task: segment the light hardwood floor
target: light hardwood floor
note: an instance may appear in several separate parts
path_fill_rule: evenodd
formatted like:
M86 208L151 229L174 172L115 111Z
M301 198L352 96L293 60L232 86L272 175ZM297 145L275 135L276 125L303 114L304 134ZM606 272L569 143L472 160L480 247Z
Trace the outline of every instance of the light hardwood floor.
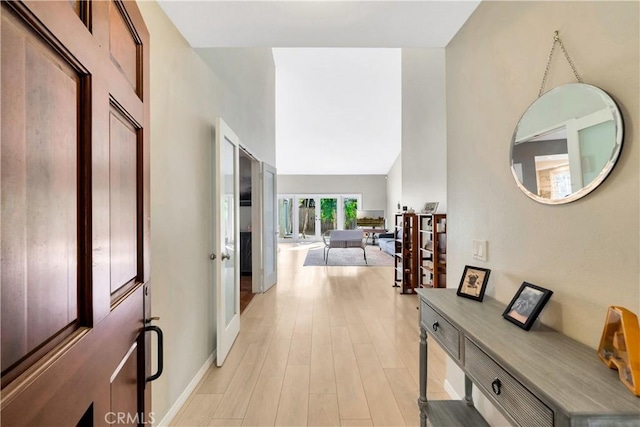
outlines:
M241 317L241 331L222 368L212 367L170 425L179 426L414 426L419 425L418 400L418 344L419 338L417 296L401 295L392 286L393 267L302 267L309 245L281 244L279 248L277 285L266 293L255 297ZM449 399L443 387L445 372L445 354L430 340L428 398Z

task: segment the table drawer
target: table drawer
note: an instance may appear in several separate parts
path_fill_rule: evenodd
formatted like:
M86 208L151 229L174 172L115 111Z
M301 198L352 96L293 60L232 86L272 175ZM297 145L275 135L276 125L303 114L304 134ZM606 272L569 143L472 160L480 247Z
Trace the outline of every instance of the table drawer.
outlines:
M553 426L554 418L553 411L537 398L486 354L467 338L465 338L465 348L464 365L468 372L475 380L475 384L484 389L513 419L520 426L529 426L534 427Z
M459 359L459 331L450 323L431 308L425 301L421 300L421 320L427 330L455 359Z

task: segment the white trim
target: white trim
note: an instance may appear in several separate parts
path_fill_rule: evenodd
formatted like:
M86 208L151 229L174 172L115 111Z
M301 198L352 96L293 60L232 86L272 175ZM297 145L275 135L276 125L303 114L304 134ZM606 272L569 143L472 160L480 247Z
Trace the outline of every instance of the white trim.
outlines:
M444 388L445 390L449 395L452 400L462 400L462 399L455 390L449 382L450 381L446 380L444 382Z
M204 377L213 363L216 357L216 351L215 349L194 377L171 407L165 416L157 425L159 427L167 427L173 420L187 400L191 394L196 388L199 383Z

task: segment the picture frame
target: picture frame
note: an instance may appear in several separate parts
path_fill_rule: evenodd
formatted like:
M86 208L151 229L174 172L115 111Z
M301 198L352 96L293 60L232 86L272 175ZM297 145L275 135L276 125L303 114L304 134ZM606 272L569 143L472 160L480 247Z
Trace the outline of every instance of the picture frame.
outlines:
M553 291L537 286L527 282L523 282L511 301L507 306L502 316L507 320L526 330L530 330L538 316L552 295Z
M436 213L439 202L426 202L423 209L421 213L426 214L434 214Z
M463 297L482 302L485 292L491 270L483 268L466 265L457 291L457 295Z

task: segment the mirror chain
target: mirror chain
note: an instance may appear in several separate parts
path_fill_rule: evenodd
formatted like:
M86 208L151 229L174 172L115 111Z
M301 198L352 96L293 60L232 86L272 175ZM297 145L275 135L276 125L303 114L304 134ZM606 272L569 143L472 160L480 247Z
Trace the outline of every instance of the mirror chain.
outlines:
M578 83L582 83L582 81L562 42L559 36L559 31L554 32L553 42L548 58L542 82L538 96L538 98L542 96L548 75L553 55L556 45L556 43L560 45L566 59L569 64L576 79Z

